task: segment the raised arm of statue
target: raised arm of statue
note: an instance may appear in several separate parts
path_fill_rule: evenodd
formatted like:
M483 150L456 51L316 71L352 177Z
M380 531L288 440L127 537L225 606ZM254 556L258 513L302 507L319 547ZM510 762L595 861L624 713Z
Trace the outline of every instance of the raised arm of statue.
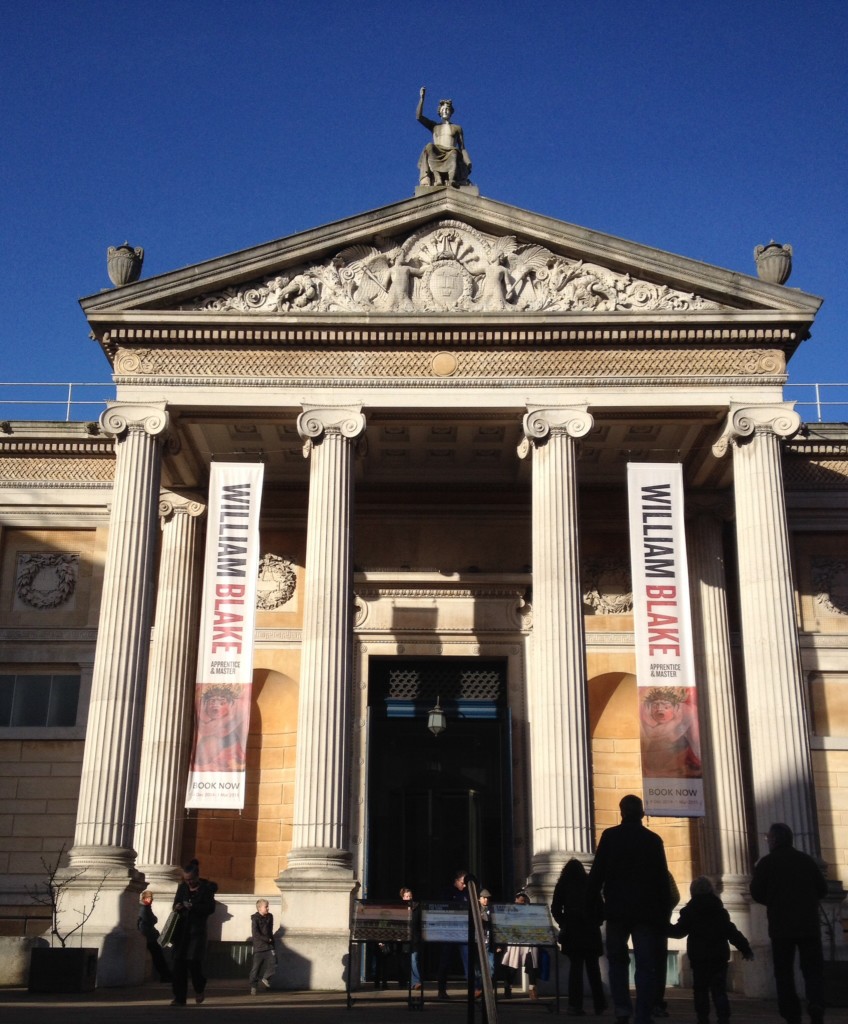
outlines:
M431 131L436 127L436 123L428 118L423 113L423 109L426 92L425 87L421 87L420 92L419 101L416 113L417 120L429 130Z

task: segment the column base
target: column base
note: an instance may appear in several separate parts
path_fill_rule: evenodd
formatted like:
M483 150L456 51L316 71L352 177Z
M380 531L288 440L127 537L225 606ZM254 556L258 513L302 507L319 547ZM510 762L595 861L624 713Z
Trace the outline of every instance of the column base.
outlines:
M279 960L280 966L279 976L285 989L344 991L347 983L351 899L359 884L350 866L350 856L343 850L297 850L289 858L290 867L276 880L281 892Z
M175 891L177 885L183 878L183 869L177 865L154 864L150 865L136 864L136 868L146 882L146 887L152 890L157 896L161 893L169 893Z
M588 872L593 859L591 854L580 851L547 851L549 852L535 854L533 858L531 872L526 884L527 890L534 902L546 902L550 903L556 883L564 866L570 859L575 858L582 862Z

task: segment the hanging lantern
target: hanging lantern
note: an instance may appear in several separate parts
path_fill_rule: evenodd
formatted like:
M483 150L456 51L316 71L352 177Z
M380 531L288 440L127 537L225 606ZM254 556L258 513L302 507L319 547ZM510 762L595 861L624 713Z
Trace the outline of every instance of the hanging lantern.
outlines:
M428 729L432 732L434 736L438 736L445 731L447 723L445 714L443 710L440 706L440 699L438 696L436 704L428 713Z

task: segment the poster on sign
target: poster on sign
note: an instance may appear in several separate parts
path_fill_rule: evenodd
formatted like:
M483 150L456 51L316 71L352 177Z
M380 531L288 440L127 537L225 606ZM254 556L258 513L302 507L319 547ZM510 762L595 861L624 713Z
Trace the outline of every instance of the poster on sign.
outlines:
M629 513L641 758L645 809L649 815L695 817L704 815L703 783L684 521L682 468L679 464L629 463L628 468Z
M195 705L195 728L186 799L186 808L243 808L253 666L253 644L259 552L259 518L263 477L262 464L211 463L206 551L203 582Z

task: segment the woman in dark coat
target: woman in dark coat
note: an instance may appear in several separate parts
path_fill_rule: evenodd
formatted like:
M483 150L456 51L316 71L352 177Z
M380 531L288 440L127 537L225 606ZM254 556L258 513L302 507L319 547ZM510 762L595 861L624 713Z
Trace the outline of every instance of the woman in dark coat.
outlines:
M203 1003L207 977L203 973L203 962L207 940L207 920L215 911L215 897L217 883L199 877L199 863L195 858L184 868L183 879L176 891L173 907L179 914L179 920L174 933L172 945L174 955L172 976L174 998L171 1005L186 1005L188 978L190 973L196 1003Z
M569 1015L583 1015L583 974L585 969L592 995L595 1013L602 1013L607 1007L598 961L603 951L600 926L603 919L603 909L600 899L595 899L590 906L588 894L588 878L583 863L572 857L563 868L553 894L551 912L560 929L558 939L561 951L569 958L568 1003Z

